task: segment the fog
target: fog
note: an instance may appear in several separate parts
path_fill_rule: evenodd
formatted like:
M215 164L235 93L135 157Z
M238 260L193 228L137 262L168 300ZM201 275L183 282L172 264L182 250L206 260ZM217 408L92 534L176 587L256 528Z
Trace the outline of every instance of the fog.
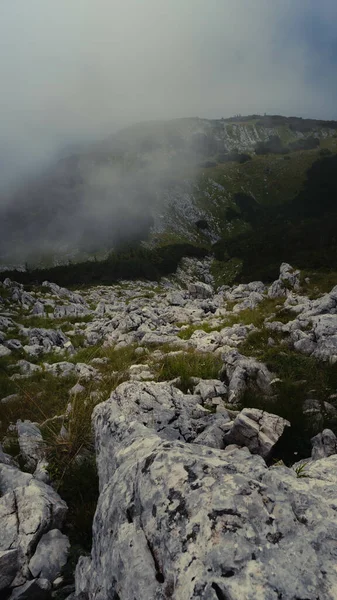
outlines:
M336 118L336 31L337 6L335 0L308 1L303 4L287 0L123 0L2 0L0 10L0 75L1 85L0 184L2 202L9 202L8 185L11 189L33 174L39 174L57 159L90 142L103 139L126 126L140 121L195 116L210 118L228 117L234 114L262 113L307 116L318 118Z

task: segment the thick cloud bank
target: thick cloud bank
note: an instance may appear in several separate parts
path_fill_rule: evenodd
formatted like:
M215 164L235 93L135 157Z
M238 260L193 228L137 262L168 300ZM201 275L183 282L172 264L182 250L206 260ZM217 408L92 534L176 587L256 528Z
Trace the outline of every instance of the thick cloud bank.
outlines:
M2 0L0 11L1 136L0 141L0 172L2 185L19 181L28 170L42 168L63 149L90 140L102 138L120 127L138 121L186 116L215 117L267 112L336 119L336 28L337 6L333 0L311 1L302 3L285 0L165 0L59 0L55 2L48 0Z

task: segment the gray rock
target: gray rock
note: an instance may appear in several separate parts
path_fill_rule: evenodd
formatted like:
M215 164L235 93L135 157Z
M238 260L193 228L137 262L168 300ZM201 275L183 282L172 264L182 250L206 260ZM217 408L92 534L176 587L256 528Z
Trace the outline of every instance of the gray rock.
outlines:
M53 529L42 536L37 546L35 553L29 563L29 568L34 578L40 577L49 581L52 582L58 577L67 561L70 544L67 536L63 535L58 529Z
M45 452L43 438L39 429L35 424L28 420L23 421L18 420L16 424L18 435L18 440L21 454L24 460L26 466L30 469L35 469L38 463L44 456Z
M32 314L35 315L41 316L45 316L45 306L40 301L36 301L34 305L32 310Z
M213 288L208 284L198 281L199 282L195 282L188 285L188 291L191 297L194 298L204 299L209 298L213 295Z
M17 401L20 397L20 395L18 394L12 394L10 395L5 397L1 399L1 403L4 404L6 404Z
M267 468L262 458L250 454L248 450L229 449L222 451L195 444L163 440L126 410L109 401L95 408L94 422L101 493L93 525L93 548L91 557L81 558L76 569L76 600L104 600L110 597L122 600L161 600L168 597L174 600L220 599L243 600L293 598L332 600L337 586L335 539L337 535L336 497L337 489L337 455L311 463L307 468L308 477L298 479L295 472L285 467Z
M280 267L280 272L279 279L273 282L269 289L268 294L269 298L275 298L287 295L290 290L294 290L298 291L300 288L300 271L295 269L287 263L282 263Z
M207 402L206 401L219 396L227 396L227 388L224 383L219 380L201 380L194 389L194 394L199 395L203 403Z
M36 328L26 329L26 331L29 337L29 346L33 348L39 347L41 352L50 352L58 348L62 349L67 347L71 343L69 339L60 329L56 330L52 329Z
M326 401L322 402L316 399L306 399L303 403L303 415L307 422L309 424L317 430L321 429L324 425L326 417L330 419L337 419L337 409L331 404Z
M85 392L85 387L80 384L81 383L76 383L69 391L69 395L74 396L75 396L81 393Z
M247 389L251 387L261 392L265 395L271 395L273 392L271 384L273 377L265 365L252 358L243 357L238 351L234 350L228 352L223 355L224 365L220 377L229 383L228 388L229 393L228 398L229 403L237 404Z
M7 588L12 582L16 574L18 567L18 553L17 549L12 549L14 550L0 551L0 590Z
M5 346L1 344L0 345L0 358L6 357L11 355L11 350Z
M83 297L79 294L70 291L57 285L57 284L46 281L45 281L41 284L45 287L48 287L51 291L51 293L59 297L60 298L66 298L71 302L77 304L84 304L84 302Z
M14 466L17 466L16 463L11 455L5 453L2 448L1 443L0 445L0 463L2 464Z
M86 316L90 314L90 310L84 306L80 304L70 304L68 305L57 305L55 306L53 315L55 319L58 319L70 317L79 317Z
M22 344L19 340L15 339L8 339L10 340L6 340L5 344L7 348L8 348L13 351L19 350L22 348Z
M230 431L226 434L224 439L226 444L236 444L242 446L246 446L252 453L261 455L263 458L268 459L276 443L282 435L285 428L290 426L289 422L280 417L258 409L248 408L244 408L235 419Z
M28 563L42 535L51 529L58 529L62 526L67 510L66 504L51 487L35 479L31 474L22 472L16 467L0 463L0 520L1 524L0 551L4 552L15 549L18 551L18 565L16 575L12 585L19 586L25 583L27 578L27 569Z
M322 458L330 456L337 453L337 439L334 433L330 429L326 429L320 433L315 436L311 439L312 447L312 451L311 456L312 460L318 460Z
M169 304L173 306L185 306L187 301L186 300L184 296L181 292L172 292L168 294L167 293L166 299Z
M41 367L30 362L25 360L19 360L16 364L16 365L20 370L21 375L28 376L30 376L35 373L41 371ZM17 378L17 375L15 375L10 378L14 379Z
M92 378L99 378L99 372L93 367L84 363L78 363L76 364L65 361L60 361L62 362L52 364L44 363L44 369L49 372L54 376L67 377L73 374L77 374L79 378L84 380L88 380Z
M48 600L51 587L50 582L44 579L36 579L29 581L22 586L16 587L9 598L9 600Z
M37 344L32 344L34 345L27 345L23 346L23 349L25 353L34 358L39 358L43 353L43 347Z

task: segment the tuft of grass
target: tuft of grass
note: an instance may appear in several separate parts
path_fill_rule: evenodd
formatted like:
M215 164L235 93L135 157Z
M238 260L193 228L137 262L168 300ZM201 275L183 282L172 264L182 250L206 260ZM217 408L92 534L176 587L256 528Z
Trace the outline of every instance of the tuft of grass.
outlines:
M81 348L84 346L86 339L85 335L80 333L70 336L71 341L75 349L80 348Z
M217 328L213 328L210 323L205 322L203 323L189 325L185 328L180 330L178 334L177 334L179 338L185 340L189 340L195 331L200 330L202 330L208 333L209 333L215 330Z
M95 462L94 443L91 422L92 411L98 400L91 397L89 393L77 395L72 401L72 407L68 418L65 423L66 435L62 437L50 427L43 431L47 446L47 456L49 463L48 471L54 486L68 505L66 529L72 543L78 544L86 550L90 550L92 536L91 531L93 518L98 498L98 481Z
M240 324L247 325L251 324L259 328L263 327L265 319L275 314L275 320L279 320L279 316L281 317L283 309L279 310L276 307L284 302L284 298L278 298L274 299L266 298L259 303L255 309L245 309L237 313L231 314L224 318L223 327L227 327L236 324ZM233 306L227 303L227 309L231 309ZM291 315L293 319L295 317Z
M18 398L8 403L4 404L0 403L0 434L5 435L10 424L14 423L19 419L23 420L28 419L34 422L42 422L64 412L69 401L69 389L76 383L77 379L75 376L63 377L54 377L51 373L41 372L33 375L22 380L10 380L8 373L1 377L1 385L5 384L1 391L3 396L11 394L18 394Z
M211 379L218 378L220 370L223 364L221 358L216 355L208 353L202 353L192 350L181 354L170 356L165 356L159 365L158 372L158 381L165 381L180 377L180 389L185 392L192 391L192 383L191 378L196 377L203 379Z
M308 477L307 472L306 474L305 469L308 463L302 463L302 464L298 466L295 470L295 472L297 476L297 478L304 478Z
M327 427L336 430L337 426L336 420L324 410L324 402L337 389L337 370L335 365L320 362L314 358L299 353L281 343L282 339L276 337L273 332L272 336L277 345L270 347L266 343L267 330L251 333L239 350L246 355L255 356L266 365L279 381L273 385L274 393L272 398L265 397L256 390L252 389L246 392L241 400L241 407L252 407L274 413L290 421L291 426L283 435L275 449L275 456L283 459L286 464L291 464L301 458L305 458L310 455L311 449L310 438L320 430ZM320 404L323 422L318 423L303 415L303 404L306 399L314 397Z

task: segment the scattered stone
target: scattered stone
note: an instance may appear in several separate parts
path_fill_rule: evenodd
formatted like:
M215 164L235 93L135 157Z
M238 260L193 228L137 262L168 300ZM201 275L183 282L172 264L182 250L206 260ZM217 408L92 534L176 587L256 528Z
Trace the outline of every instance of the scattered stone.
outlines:
M213 294L213 290L211 286L205 283L199 281L194 283L189 284L188 289L189 294L193 298L205 299L210 298Z
M194 394L199 395L203 403L216 397L227 397L227 388L222 381L218 380L201 380L194 389Z
M225 444L235 444L246 447L254 454L258 454L268 460L276 443L282 435L285 428L291 426L288 421L280 417L258 409L248 408L244 408L235 419L232 427L225 437Z
M9 404L9 403L17 401L20 397L20 395L18 394L12 394L10 395L5 397L1 399L1 403L4 404Z
M81 383L77 383L70 389L69 394L71 396L75 396L84 392L85 392L85 387L80 384Z
M28 420L23 421L18 420L16 424L18 435L18 440L21 454L24 460L26 466L30 469L35 469L39 461L44 458L44 454L45 454L43 438L39 428L35 424Z
M1 344L0 345L0 358L6 357L11 355L11 349Z
M34 578L40 577L49 581L52 582L59 576L63 567L67 561L70 544L67 536L62 534L58 529L53 529L42 536L37 546L35 553L29 563L29 569Z
M315 436L311 439L312 447L312 451L311 456L312 460L316 460L333 455L337 453L337 439L334 433L330 429L326 429L320 433Z

